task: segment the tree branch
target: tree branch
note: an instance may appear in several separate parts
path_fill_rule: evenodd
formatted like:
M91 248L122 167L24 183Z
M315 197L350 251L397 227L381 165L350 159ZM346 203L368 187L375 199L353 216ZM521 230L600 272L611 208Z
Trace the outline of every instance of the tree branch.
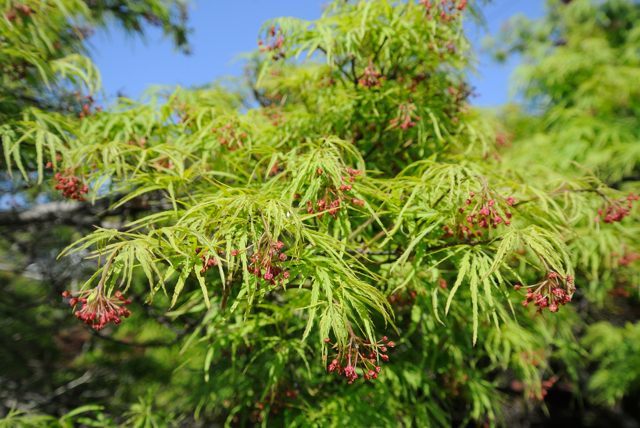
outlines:
M0 227L22 227L47 223L89 227L99 225L105 217L137 212L151 211L159 209L170 209L171 207L162 203L155 205L133 201L114 210L108 210L112 200L102 199L93 204L88 202L66 201L60 201L38 204L23 210L16 210L0 211Z

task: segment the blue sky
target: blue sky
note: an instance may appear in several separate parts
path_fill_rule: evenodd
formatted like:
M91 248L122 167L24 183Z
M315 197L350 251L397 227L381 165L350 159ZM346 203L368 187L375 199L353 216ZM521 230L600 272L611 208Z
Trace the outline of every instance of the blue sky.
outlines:
M170 40L165 38L157 31L150 32L145 40L127 37L118 28L100 32L92 37L92 55L102 74L103 84L107 97L114 97L119 91L130 97L139 97L147 87L154 84L187 86L206 84L219 77L242 74L242 63L238 58L239 54L255 49L258 31L263 22L271 18L282 16L292 16L305 19L314 19L320 15L322 6L327 0L193 0L190 9L190 25L193 30L190 38L193 49L192 55L185 55L176 51ZM517 62L517 57L502 65L495 64L486 54L479 56L478 74L471 76L471 81L479 95L473 100L474 104L482 106L494 106L507 102L509 90L508 79ZM517 13L522 13L533 18L542 16L544 0L494 0L484 10L490 32L496 33L507 18ZM474 27L468 33L478 49L485 34L485 30Z

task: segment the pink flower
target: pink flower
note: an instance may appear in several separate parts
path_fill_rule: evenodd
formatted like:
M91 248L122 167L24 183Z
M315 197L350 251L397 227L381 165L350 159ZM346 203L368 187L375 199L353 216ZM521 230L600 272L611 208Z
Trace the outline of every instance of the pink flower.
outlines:
M100 330L110 323L117 325L121 322L122 318L130 317L131 312L125 306L132 302L125 298L120 291L116 291L112 297L109 297L104 294L103 288L100 286L94 289L85 290L78 293L76 297L72 297L69 301L70 306L75 307L79 302L81 305L80 309L76 310L74 315L95 330ZM67 291L63 293L63 297L70 297L71 293Z

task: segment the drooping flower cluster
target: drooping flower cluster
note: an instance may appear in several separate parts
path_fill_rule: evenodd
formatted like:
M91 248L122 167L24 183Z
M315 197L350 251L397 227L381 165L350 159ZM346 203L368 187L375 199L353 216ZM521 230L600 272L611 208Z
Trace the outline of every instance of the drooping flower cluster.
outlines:
M78 114L78 118L82 119L102 110L101 106L95 106L95 99L90 95L82 96L77 92L75 96L77 101L80 105L80 110Z
M541 386L540 393L538 396L534 397L542 401L548 394L548 391L555 385L559 378L558 377L554 375L548 379L541 382Z
M284 37L280 28L276 28L275 26L271 26L267 34L266 40L259 40L258 43L260 52L268 52L272 53L272 59L275 61L285 58L285 52L283 48L284 41Z
M354 197L348 196L353 187L352 184L362 171L351 168L346 168L347 175L342 177L342 184L337 188L332 185L325 186L323 197L314 202L308 200L306 207L309 214L317 213L319 218L326 213L336 218L345 200L357 207L361 207L365 204L364 200ZM319 175L323 175L324 171L320 168L315 172Z
M210 268L218 265L218 259L214 256L209 253L202 251L202 249L198 247L195 251L202 261L202 267L200 271L201 274L205 274Z
M388 296L387 300L394 307L396 311L412 307L414 304L418 293L414 290L406 290L401 291L397 291L392 294Z
M52 160L47 162L46 161L45 168L50 169L54 169L55 167L55 165L53 161ZM56 153L55 156L55 162L60 162L62 161L62 157L60 153Z
M608 200L603 208L599 209L595 221L598 222L602 219L606 223L610 223L619 222L629 215L633 206L633 202L638 200L640 197L634 194L627 195L627 197L612 201Z
M533 400L544 400L547 395L549 390L556 384L559 379L558 377L554 375L548 379L541 381L540 388L538 391L534 390L529 390L528 397ZM521 392L525 390L525 385L522 381L518 380L513 380L510 385L512 390L516 392Z
M421 119L416 113L417 108L414 103L408 102L408 103L399 104L397 116L390 120L389 125L392 128L399 128L405 130L412 128L417 125L417 121Z
M467 0L420 0L420 4L424 6L426 10L427 17L432 18L437 17L446 22L450 21L459 15L459 13L465 10L467 6Z
M275 176L279 174L285 170L285 169L277 159L273 164L269 170L269 176Z
M227 147L231 151L235 150L242 147L247 141L248 136L246 132L242 131L239 132L230 122L218 128L213 128L212 131L217 137L219 143L223 146Z
M375 343L371 343L352 334L348 344L346 348L340 348L337 343L332 343L330 339L326 337L325 342L331 346L331 349L335 351L334 357L327 367L328 373L335 373L340 376L344 376L350 385L361 376L366 380L376 380L381 370L380 363L389 361L388 351L395 347L395 343L391 341L385 336Z
M5 17L8 21L12 22L16 21L19 17L22 18L30 17L34 12L34 11L29 5L17 3L19 4L16 4L5 12Z
M381 85L381 74L375 67L371 61L368 65L364 70L362 76L358 80L358 84L363 87L369 88L378 87Z
M561 306L571 301L574 290L575 292L574 280L571 275L563 277L556 272L549 272L545 279L538 283L530 286L524 287L528 289L525 298L522 303L524 307L532 303L538 308L537 311L541 312L546 308L552 312L557 312ZM513 287L517 290L522 289L521 285L517 284Z
M107 296L101 286L99 286L93 289L80 291L74 296L70 291L63 291L62 296L69 299L68 304L75 309L80 304L80 309L76 310L74 315L95 330L102 330L109 322L118 325L125 318L129 317L131 312L125 307L131 303L131 300L125 298L120 291L116 291L112 297Z
M79 177L69 173L65 174L59 172L54 175L54 179L56 182L55 189L60 191L65 198L81 201L85 201L84 195L88 193L88 186L82 182L82 181Z
M260 278L273 285L284 283L290 276L290 272L285 269L284 263L289 258L284 252L284 243L281 241L272 242L267 240L261 240L261 242L250 257L249 272L259 278Z
M618 264L621 266L628 266L633 263L637 260L640 260L640 253L632 252L625 252L618 260Z
M474 192L470 192L468 197L465 201L463 206L459 207L458 212L459 217L456 222L458 230L457 235L462 238L480 237L491 228L496 228L501 224L510 225L512 216L512 212L507 207L513 206L516 202L515 198L511 197L503 198L486 188L478 194ZM456 234L454 230L450 226L444 225L445 236L450 237Z

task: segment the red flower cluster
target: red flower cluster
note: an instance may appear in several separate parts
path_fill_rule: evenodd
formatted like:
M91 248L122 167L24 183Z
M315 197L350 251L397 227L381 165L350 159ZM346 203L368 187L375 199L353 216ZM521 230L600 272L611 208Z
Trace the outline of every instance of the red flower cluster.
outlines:
M380 361L386 362L390 359L387 353L390 348L395 348L395 343L391 341L385 336L373 344L367 341L352 335L352 336L346 349L339 349L338 344L333 344L329 338L325 338L325 342L331 345L332 349L337 352L327 368L328 372L337 374L346 378L350 385L361 376L366 380L376 380L381 370Z
M467 0L420 0L420 4L424 5L428 17L438 16L445 22L449 21L457 17L459 13L465 10L467 6Z
M64 197L80 201L85 201L84 195L88 192L88 186L82 183L81 179L79 177L70 174L64 175L58 172L53 176L56 182L55 189L61 191Z
M81 291L74 297L70 291L64 291L61 295L65 298L69 298L69 304L72 308L81 303L81 308L75 311L75 316L95 330L100 330L105 327L108 323L120 324L122 319L130 316L131 312L125 306L130 304L131 300L125 298L120 291L116 291L113 297L107 297L104 292L101 285L94 289Z
M367 88L378 87L381 85L381 74L374 66L371 61L368 66L364 70L363 74L358 81L359 85Z
M539 392L533 391L533 390L529 392L529 398L531 399L542 400L548 395L548 391L557 383L558 377L554 375L550 378L541 382L541 387ZM510 385L512 390L517 392L521 392L525 389L525 385L521 381L517 380L513 380Z
M333 186L326 186L324 190L324 196L315 202L315 204L311 201L307 201L307 212L310 214L318 213L318 217L322 217L326 212L335 219L342 206L342 202L346 200L355 206L360 207L364 206L365 201L354 197L350 197L346 194L352 190L352 184L362 171L351 168L346 168L347 176L341 178L343 183L338 189ZM324 171L319 167L316 174L323 175Z
M17 4L5 12L5 18L11 22L15 21L19 17L28 17L32 15L34 11L30 6L23 4Z
M282 166L278 160L276 160L273 164L269 171L269 176L274 176L284 171L285 168Z
M45 168L52 169L54 168L54 164L53 161L49 161L45 164ZM61 154L57 153L56 153L55 157L55 161L57 162L61 162L62 161L62 157Z
M281 240L274 242L268 242L254 252L250 258L249 272L259 278L261 278L275 286L279 281L282 285L290 276L289 271L286 271L283 264L289 257L283 252L284 244Z
M101 107L95 105L95 99L91 95L83 96L78 92L74 94L76 102L80 105L79 106L78 118L82 119L98 112L102 111Z
M640 260L640 253L630 252L625 252L618 260L618 264L621 266L628 266L637 260Z
M212 132L217 135L217 139L221 145L227 147L231 151L235 150L242 147L247 141L248 136L246 132L243 131L239 132L235 129L231 123L228 123L219 128L213 128Z
M599 222L601 218L606 223L610 223L619 222L629 215L634 201L637 201L640 197L634 194L629 194L626 198L622 198L614 201L608 201L603 208L598 210L598 214L594 221Z
M218 261L215 257L210 254L202 252L202 249L198 247L195 251L197 255L199 255L200 259L202 260L203 266L200 271L201 274L205 274L210 268L218 265Z
M414 290L405 290L396 292L388 296L387 301L392 305L398 310L406 308L412 307L415 302L418 293Z
M499 224L510 225L512 214L506 207L510 207L514 205L516 201L513 197L502 198L493 194L487 188L476 198L476 192L470 192L463 206L458 209L459 215L464 217L457 222L459 226L459 235L464 238L478 237L491 228L497 228ZM443 228L447 237L453 236L454 232L451 227L445 225Z
M274 26L272 26L267 33L267 37L265 41L261 40L258 41L259 48L260 52L272 52L272 59L276 61L285 57L285 53L283 47L284 41L284 37L281 29Z
M558 380L558 377L554 375L550 378L541 382L541 386L540 395L536 397L540 400L542 400L548 395L548 391L553 387Z
M389 124L391 128L399 128L403 130L406 130L414 127L421 118L415 112L417 108L415 104L411 103L405 103L398 106L398 113L396 117L390 120Z
M552 312L557 312L560 306L565 304L571 301L573 293L575 289L573 277L568 275L564 278L555 272L550 272L544 280L536 284L526 287L528 289L525 299L522 303L523 307L532 302L538 307L538 312L542 312L543 309L547 308ZM516 284L514 287L518 291L523 286Z

